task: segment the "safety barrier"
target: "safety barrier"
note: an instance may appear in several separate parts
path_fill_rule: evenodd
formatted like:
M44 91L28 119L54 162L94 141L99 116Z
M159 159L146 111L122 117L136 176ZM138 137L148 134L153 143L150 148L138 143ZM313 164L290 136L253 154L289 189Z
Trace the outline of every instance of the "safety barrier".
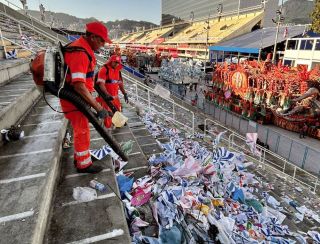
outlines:
M153 111L152 106L156 108L158 113L166 119L170 118L170 120L179 125L194 133L195 129L195 116L193 112L186 108L174 102L174 100L158 96L154 91L154 90L131 77L127 74L123 73L123 77L125 78L127 82L131 82L134 87L134 91L127 91L137 102L142 101L146 103L149 111ZM187 118L181 117L181 114L189 114L191 120L186 124L185 119ZM159 101L160 99L161 103L166 102L166 107L162 106L158 103L153 102L155 101Z
M209 119L205 119L204 126L205 136L207 133L211 135L216 136L219 132L226 131L225 135L220 139L226 144L227 144L229 149L239 152L244 152L249 159L260 164L264 167L269 167L276 171L284 174L293 180L298 182L307 187L315 193L320 180L315 176L295 165L291 163L286 159L275 153L259 145L255 145L259 153L255 155L249 148L246 142L246 138L242 136L234 131L222 125L216 121ZM218 130L214 132L210 131L207 127L209 125L208 122L210 122Z
M285 158L263 147L256 145L256 147L260 153L256 155L251 152L246 142L246 138L242 136L234 130L227 127L215 120L204 118L204 136L209 135L216 137L221 132L225 131L225 134L221 138L222 143L228 146L229 149L232 150L245 153L246 157L256 163L260 164L263 169L267 167L283 175L286 179L298 182L308 188L314 193L317 191L319 183L319 178L296 165L290 162ZM165 108L160 105L153 102L150 95L153 92L151 88L143 84L139 81L127 75L124 77L134 84L136 91L130 94L149 104L155 105L160 111L169 111ZM147 97L140 96L137 90L140 87L147 90ZM192 132L194 133L194 127L196 118L193 112L188 109L184 110L193 113L192 120L193 128ZM176 121L176 118L172 116L171 119L178 124L184 126L183 121ZM167 99L168 102L175 104L177 103ZM172 111L170 114L174 114Z
M142 74L138 72L134 69L124 65L124 70L125 70L130 73L139 78L143 78L146 77Z
M240 152L240 151L245 152L246 156L252 160L261 164L264 168L267 167L271 168L277 172L284 174L285 176L294 181L298 182L303 185L307 187L315 193L319 184L319 178L315 176L295 165L291 163L287 160L279 155L263 147L256 145L258 151L257 155L250 151L246 145L246 138L240 135L232 132L229 136L229 148L235 151Z

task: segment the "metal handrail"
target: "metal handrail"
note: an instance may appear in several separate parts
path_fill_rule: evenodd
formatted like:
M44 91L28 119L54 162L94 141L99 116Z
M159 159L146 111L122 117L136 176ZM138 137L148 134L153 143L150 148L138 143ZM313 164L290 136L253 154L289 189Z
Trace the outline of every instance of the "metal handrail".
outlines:
M255 146L260 149L261 156L259 157L259 161L257 161L265 166L268 166L277 171L289 177L293 180L298 182L309 187L310 189L312 188L314 193L315 193L317 188L318 182L318 177L295 165L291 163L284 158L279 155L276 154L269 150L258 145ZM237 148L234 147L234 145L238 146L239 148L243 149L245 149L235 143L234 141L234 137L236 137L242 141L245 142L244 137L243 138L240 134L232 133L229 137L229 146L232 145L230 148L237 151ZM303 181L299 179L297 179L296 175L297 169L301 171L309 177L313 179L314 183L312 185ZM283 168L279 165L276 166L278 167L272 166L276 164L266 159L266 153L267 153L279 160L279 161L283 163ZM293 176L285 172L286 166L289 165L294 168ZM258 160L247 153L246 156L251 158L255 160ZM268 164L266 164L266 161L268 161ZM280 168L281 170L277 169Z
M0 30L1 35L1 39L3 39L9 41L15 45L19 46L20 47L25 50L27 50L33 53L34 54L36 54L36 52L31 49L27 48L26 47L7 38L2 35L1 31ZM41 47L39 46L38 46L39 48Z
M31 29L36 31L42 35L46 36L46 38L51 39L53 41L60 41L64 44L67 44L67 42L63 40L60 39L57 33L57 36L51 35L53 34L48 33L40 28L33 25L31 25L31 26L30 25L31 24L26 21L22 20L20 20L19 23L24 23L25 27L27 25L29 25L31 27L32 26L32 27L33 28Z
M15 19L15 18L11 16L6 13L2 12L0 12L1 15L3 15L8 18L29 29L35 31L39 34L52 41L61 41L65 43L63 44L67 44L62 40L50 34L39 28L34 26L26 21L22 20Z
M211 122L215 125L220 127L230 133L230 134L227 140L223 138L221 139L227 143L228 143L228 147L236 151L241 152L236 148L241 148L242 151L244 151L247 157L253 159L251 160L257 161L265 167L270 167L274 170L289 177L294 181L298 182L306 186L315 193L319 184L319 178L305 170L295 165L279 155L257 144L256 147L262 153L256 158L252 156L250 150L239 145L235 142L234 137L241 141L245 144L246 138L234 131L235 130L230 129L216 121L206 118L204 121L204 135L209 134L214 135L206 128L209 120ZM307 175L310 182L304 181L296 177L297 170L302 172L303 174ZM136 79L129 77L135 84L135 86L139 85L144 88L149 90L151 87L146 86ZM268 155L277 159L280 162L284 165L282 166L274 163L266 158L267 154ZM289 166L293 168L293 176L286 172L286 168ZM174 121L181 125L185 126L185 125L174 119ZM148 95L148 99L142 99L151 103L147 100L151 98ZM195 122L195 117L193 117L193 126ZM190 111L186 107L185 110ZM161 106L157 106L160 107L163 109Z
M11 5L19 9L19 10L23 10L23 12L20 12L20 13L29 18L34 20L40 24L45 26L46 27L50 29L52 29L51 26L40 20L36 18L31 15L26 14L24 13L24 9L11 2L7 0L0 0L0 2L4 1L7 2L7 6L10 7L10 5ZM70 35L66 32L60 29L57 30L62 31L60 32L64 33L68 36Z
M145 85L133 78L126 74L123 74L123 77L132 82L133 82L136 87L136 92L135 96L138 98L142 98L143 101L144 100L148 102L149 110L151 104L156 106L159 107L161 107L160 106L152 102L151 103L150 94L157 96L158 96L151 88ZM172 112L167 109L165 109L163 110L170 112L168 113L172 114L172 119L180 125L187 126L184 124L175 119L176 109L179 108L186 111L188 113L192 115L192 127L186 126L188 127L192 130L192 133L194 133L194 125L195 127L194 119L195 117L194 112L176 103L175 102L173 99L169 99L161 97L164 99L164 100L172 104L173 111ZM144 97L139 96L138 91L138 86L147 91L148 95L148 99L143 98Z

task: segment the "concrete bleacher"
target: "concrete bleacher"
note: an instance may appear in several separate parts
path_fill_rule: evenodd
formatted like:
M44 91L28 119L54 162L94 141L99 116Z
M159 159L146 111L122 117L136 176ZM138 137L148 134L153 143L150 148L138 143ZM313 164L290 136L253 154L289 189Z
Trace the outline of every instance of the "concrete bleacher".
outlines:
M245 33L250 32L252 28L262 20L263 16L263 12L256 12L252 13L244 14L237 16L222 17L220 20L216 19L209 20L208 42L213 43L232 38ZM199 22L195 22L189 26L166 41L165 43L171 44L174 43L205 43L207 38L207 25L206 21L201 21Z
M115 40L112 42L117 43L126 43L129 38L135 34L133 33L127 33L129 34L124 34L119 40Z
M131 35L127 38L125 40L126 43L134 43L138 40L142 38L142 37L146 35L147 34L143 31L135 33L132 35Z
M37 99L39 98L40 94L36 87L34 86L31 75L26 72L29 70L29 64L28 60L12 60L7 62L2 60L0 63L0 88L1 92L0 99L0 129L11 127L10 126L15 124L20 119L30 106L32 106ZM2 139L1 137L0 141L1 143Z
M67 243L77 241L81 243L84 239L97 238L103 238L103 236L116 230L120 231L120 234L111 239L101 239L105 243L130 243L130 239L128 227L125 220L122 203L118 197L119 193L117 184L115 180L115 174L110 156L94 163L101 165L106 168L102 172L95 176L82 174L73 174L72 151L71 149L63 154L62 161L62 171L56 197L53 206L53 213L50 225L45 239L45 243ZM128 164L124 168L124 172L128 173L132 172L135 179L143 176L147 173L148 165L147 159L151 154L161 152L162 150L140 120L135 111L134 107L124 104L123 112L129 119L127 126L113 130L111 135L119 142L125 142L129 140L133 141L132 151L128 154L129 158ZM98 193L98 199L88 203L75 203L72 197L72 189L77 186L88 186L89 181L95 178L101 183L109 185L107 192L103 193ZM99 148L106 144L102 138L92 128L91 133L91 148ZM92 223L93 219L100 224Z
M52 207L62 199L66 201L72 198L72 186L81 186L90 177L91 181L95 176L89 176L85 174L78 174L78 177L70 177L68 182L62 176L77 174L72 161L72 150L62 151L62 144L69 124L62 114L52 111L43 99L34 84L29 69L30 58L6 60L4 54L0 63L0 90L2 94L0 98L0 129L8 128L12 125L20 125L25 134L23 138L17 141L4 142L0 143L0 206L0 229L1 243L42 243L46 240L53 244L58 236L60 244L62 240L68 241L65 234L57 236L55 211L62 211L65 216L73 216L69 223L63 222L59 223L62 227L64 223L73 230L75 220L82 221L78 210L73 207L60 209ZM11 16L8 20L0 17L0 26L3 35L2 50L7 52L11 48L19 49L18 54L28 48L22 45L21 33L32 38L35 43L32 47L34 52L47 45L51 45L58 39L52 38L46 39L53 33L44 26L39 25L36 29L19 27L18 21L13 18L28 19L20 13L15 12L11 9ZM122 205L113 200L101 205L101 201L96 201L92 209L97 215L101 227L106 231L107 225L120 228L124 231L117 239L116 243L130 243L130 237ZM135 151L130 160L131 165L136 165L135 173L145 174L147 161L137 141L134 148L140 152ZM97 176L103 179L108 179L108 183L118 192L118 188L112 162L110 158L106 162L106 170ZM75 241L82 237L87 237L95 233L90 226L93 221L87 221L87 232L82 232L83 236L75 235L68 235L67 238L74 238ZM55 97L48 94L46 96L49 103L56 109L61 111L59 100ZM92 129L92 139L99 139L92 146L98 146L106 143ZM123 141L129 135L119 133ZM0 13L5 5L0 4ZM53 234L49 240L44 238ZM140 163L144 163L144 167L139 167ZM69 154L67 159L62 156ZM81 206L86 208L86 203ZM82 215L84 218L89 215ZM78 182L73 179L78 178ZM67 191L71 189L71 194ZM97 59L101 62L101 58Z
M2 35L3 38L0 42L0 49L1 51L0 58L5 58L4 51L7 52L14 50L16 50L17 55L16 58L26 58L32 56L33 50L50 45L50 42L47 41L42 37L34 32L33 30L29 29L22 25L20 25L18 21L10 18L4 14L0 13L0 23Z
M156 39L161 37L165 35L169 32L172 31L173 27L164 27L162 28L161 28L149 31L141 38L136 40L135 43L144 44L149 44L156 40Z

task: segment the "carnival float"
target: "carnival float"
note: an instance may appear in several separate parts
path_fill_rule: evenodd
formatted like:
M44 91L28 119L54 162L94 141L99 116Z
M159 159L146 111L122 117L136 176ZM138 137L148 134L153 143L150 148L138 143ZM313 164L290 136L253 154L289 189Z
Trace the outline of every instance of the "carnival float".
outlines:
M308 71L306 66L299 66L296 68L285 66L280 62L276 65L272 64L268 59L262 62L254 61L245 61L239 64L228 64L226 63L217 65L213 75L212 86L206 93L206 99L212 102L216 105L239 114L248 119L256 121L262 124L268 124L272 123L282 128L292 131L298 132L304 124L308 124L308 135L320 139L320 78L320 72L318 68Z

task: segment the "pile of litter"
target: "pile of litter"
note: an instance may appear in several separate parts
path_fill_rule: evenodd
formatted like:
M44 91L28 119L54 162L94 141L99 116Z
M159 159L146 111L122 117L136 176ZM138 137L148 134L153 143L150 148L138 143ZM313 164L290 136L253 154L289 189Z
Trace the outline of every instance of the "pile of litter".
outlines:
M156 120L154 114L148 112L143 119L148 130L154 137L165 136L169 139L168 143L159 143L165 151L159 155L154 155L149 158L150 174L135 180L120 172L117 177L122 199L126 207L126 213L134 243L275 243L306 243L309 239L316 243L320 243L320 233L314 230L320 225L320 218L318 214L304 206L300 206L287 196L280 200L294 209L293 219L289 220L298 223L307 218L315 223L315 227L306 233L301 231L291 231L285 223L289 214L282 205L272 194L270 184L266 184L254 174L249 172L254 163L246 161L245 154L232 152L223 147L217 147L223 134L218 135L210 149L201 145L197 140L204 137L199 134L195 137L185 135L176 128L169 128L161 122Z

